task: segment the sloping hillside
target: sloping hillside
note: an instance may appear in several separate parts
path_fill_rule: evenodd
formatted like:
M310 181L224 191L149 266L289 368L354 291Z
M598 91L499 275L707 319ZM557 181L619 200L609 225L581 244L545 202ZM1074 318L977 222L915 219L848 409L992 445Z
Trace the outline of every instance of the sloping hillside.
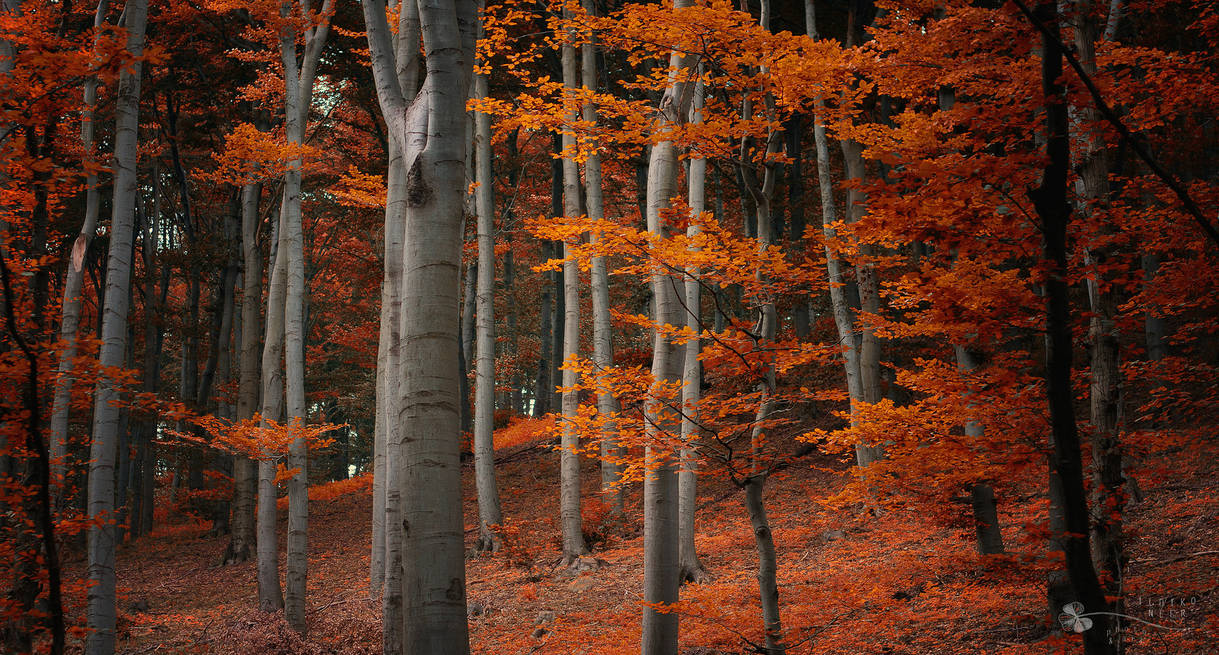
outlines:
M1075 652L1076 647L1048 631L1042 581L1051 562L1041 557L1043 501L1034 494L999 500L1009 555L980 558L975 552L963 504L956 522L915 508L874 512L830 500L844 482L846 463L814 453L797 459L769 484L768 505L779 550L782 614L790 653L1009 653ZM256 611L253 563L219 567L226 539L206 536L205 524L168 524L121 552L118 573L123 594L120 652L299 653L379 653L380 604L367 598L370 493L364 489L311 503L309 636L302 640L278 618ZM604 526L598 502L586 502L585 522L600 568L575 575L559 567L557 456L546 444L533 443L501 450L499 472L504 495L506 548L499 554L468 559L469 623L475 653L629 653L638 649L642 545L638 509L619 526ZM1214 550L1219 528L1216 452L1198 452L1171 476L1146 476L1143 500L1128 510L1131 555L1128 613L1158 626L1132 623L1129 653L1219 653L1219 595L1213 594L1219 553ZM724 480L704 479L698 543L710 579L682 588L682 652L693 654L754 652L762 637L755 579L753 541L739 491ZM467 526L475 525L472 478L467 476ZM585 476L587 498L593 498L595 476L591 462ZM639 508L639 489L632 489L631 506Z

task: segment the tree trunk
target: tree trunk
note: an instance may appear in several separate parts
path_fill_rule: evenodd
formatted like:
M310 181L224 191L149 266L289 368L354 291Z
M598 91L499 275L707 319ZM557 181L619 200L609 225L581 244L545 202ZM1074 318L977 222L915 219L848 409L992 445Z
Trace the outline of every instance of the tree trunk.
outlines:
M1103 272L1098 272L1095 279L1089 281L1091 307L1090 336L1091 341L1090 392L1091 453L1092 457L1091 503L1094 511L1091 527L1091 543L1093 562L1105 578L1104 583L1112 595L1119 594L1125 558L1123 542L1122 512L1126 503L1120 438L1121 384L1119 341L1116 320L1118 300L1114 286ZM1111 234L1113 230L1106 213L1110 194L1109 176L1110 162L1099 113L1090 104L1077 108L1079 116L1076 126L1087 131L1082 140L1078 184L1083 202L1082 211L1090 214L1101 212L1100 234ZM1101 27L1092 0L1075 0L1075 49L1081 65L1090 76L1096 74L1095 45ZM1096 265L1104 264L1112 255L1112 248L1107 246L1089 251L1089 259Z
M86 174L86 192L85 215L79 234L74 242L65 279L61 314L60 338L65 344L58 356L58 367L50 420L49 445L53 476L52 483L60 487L56 492L56 505L60 503L66 468L67 440L71 392L75 376L71 375L72 361L76 357L84 276L84 264L89 246L96 232L99 212L100 198L97 173L90 168ZM94 145L94 113L97 102L98 79L92 75L84 84L84 96L81 120L81 140L86 163L92 162ZM99 0L94 19L94 29L99 31L104 22L109 0Z
M102 369L122 367L126 353L128 306L134 237L134 218L138 189L137 175L140 86L147 11L147 0L130 0L125 7L127 36L126 49L134 59L120 74L115 102L116 122L114 141L114 186L105 296L99 362ZM96 519L90 526L88 538L88 576L91 583L87 593L87 622L89 631L85 644L86 655L109 655L115 651L116 605L114 495L116 450L119 424L118 389L113 380L102 378L96 388L88 487L88 514Z
M765 475L752 475L745 481L745 503L751 526L759 559L757 576L765 635L765 655L778 655L787 651L784 642L779 610L779 595L777 583L777 557L773 536L763 502Z
M534 387L534 401L532 414L535 418L544 416L551 411L552 390L554 386L551 376L553 317L553 297L551 284L545 283L539 301L539 361ZM549 255L549 242L542 242L543 257Z
M389 161L385 226L385 276L383 301L384 339L385 354L383 362L384 370L379 372L381 387L377 410L383 433L382 473L384 477L383 483L381 552L384 559L384 587L382 591L383 653L393 655L403 652L402 532L395 528L401 524L401 482L402 448L401 432L397 419L401 404L400 387L400 329L402 318L401 291L404 217L406 210L406 171L400 147L391 138L389 146Z
M252 418L259 403L260 310L262 290L263 265L258 240L259 208L261 184L248 182L242 189L241 243L242 255L242 290L241 325L239 340L239 376L236 419L240 421ZM234 460L234 486L231 540L224 557L224 564L230 564L249 561L255 546L254 504L257 493L257 470L255 460L239 455Z
M561 405L563 416L563 426L560 456L561 495L560 510L562 531L563 559L566 564L571 564L589 552L582 531L579 449L579 432L576 424L579 408L579 375L575 369L566 366L562 371L562 386ZM563 363L574 365L579 355L580 328L579 267L574 255L572 242L564 242L563 284L564 304ZM579 169L574 155L562 158L562 181L563 213L568 220L581 216L581 189ZM570 42L575 33L568 33L569 42L562 47L562 71L564 87L570 93L578 87L575 48ZM565 117L569 127L562 134L562 149L569 152L576 148L576 139L571 126L579 117L573 105Z
M282 421L284 412L283 381L280 364L284 349L285 297L287 281L287 258L282 241L284 230L281 226L277 231L281 238L273 260L268 290L265 331L261 362L262 392L261 406L262 430L268 428L267 420ZM279 455L266 451L258 462L258 489L256 515L257 573L259 606L262 611L273 612L282 609L284 604L279 578L278 561L276 465ZM284 211L281 203L280 222L282 227Z
M306 334L305 318L306 284L302 225L301 197L302 159L289 160L284 176L284 201L280 257L287 259L284 319L284 353L287 423L302 427L307 417L304 361ZM288 466L296 471L288 483L289 508L286 546L285 611L287 622L303 636L306 632L306 618L308 502L308 460L307 445L303 436L297 436L289 445ZM318 15L322 17L319 25L305 29L303 55L298 61L296 32L281 32L280 48L285 80L285 135L290 146L298 147L304 143L317 65L328 33L330 9L334 0L324 0ZM301 11L308 11L308 3L302 3Z
M491 117L478 111L475 116L476 177L478 184L476 191L478 258L475 413L474 422L474 449L476 482L479 512L479 536L474 549L481 551L497 551L500 543L492 527L503 523L498 487L495 478L493 434L495 387L495 333L494 300L495 286L494 221ZM475 76L475 97L484 98L489 96L488 75L484 73Z
M597 411L603 418L600 448L601 488L603 500L608 503L608 514L616 519L623 515L625 502L625 489L620 482L623 470L621 447L617 443L617 427L612 418L619 410L617 399L609 391L597 394ZM593 256L590 265L590 285L593 322L592 360L598 371L606 371L613 367L612 329L607 265L604 256ZM604 219L603 178L600 155L593 151L585 161L585 192L586 210L590 220L597 221ZM582 87L592 91L597 90L597 68L594 35L590 34L581 49ZM582 106L583 121L595 125L598 119L595 103L589 102ZM594 0L583 0L584 11L590 15L597 15ZM594 232L589 238L594 245L599 237Z
M652 373L655 384L646 405L645 431L644 530L644 599L646 603L642 621L642 655L669 655L678 651L678 613L657 611L655 604L672 604L678 600L680 578L677 477L669 440L662 437L680 430L671 408L679 399L664 397L661 385L673 385L682 379L683 348L664 335L661 325L680 326L687 320L678 297L684 285L670 275L658 271L652 274L655 320ZM663 136L652 146L649 158L646 191L646 214L648 230L659 236L665 236L660 213L669 206L676 189L677 155L674 142L662 137L685 118L689 83L676 75L690 65L690 58L675 50L670 55L670 75L668 87L659 104L653 132ZM692 0L674 0L675 12L690 7Z
M979 553L984 555L1001 553L1005 551L998 517L995 496L993 489L988 482L977 482L970 486L970 501L976 536L976 546ZM978 357L974 352L963 346L953 346L959 370L966 372L974 371L979 365ZM974 439L980 439L984 434L984 425L972 419L965 422L964 427L965 436Z
M1060 515L1052 524L1052 547L1062 551L1074 599L1082 604L1087 614L1110 611L1091 559L1089 515L1071 385L1072 366L1071 301L1066 279L1070 209L1067 197L1067 182L1070 163L1067 109L1061 84L1063 57L1059 35L1057 4L1051 0L1038 3L1031 18L1039 22L1050 34L1042 39L1042 88L1045 99L1045 124L1047 135L1047 159L1041 185L1029 193L1041 220L1044 260L1051 265L1046 281L1046 312L1047 342L1046 383L1051 429L1050 479L1051 511ZM1092 615L1093 627L1084 633L1085 655L1111 655L1117 651L1109 640L1110 618L1103 614Z
M785 651L779 610L775 546L764 506L764 487L768 474L764 461L767 424L774 410L774 397L777 381L774 363L766 359L757 386L759 402L751 432L750 472L744 483L747 509L758 555L758 579L767 655L776 655ZM778 168L771 161L780 148L780 134L772 129L760 159L763 172L760 180L755 169L746 158L748 154L743 144L741 155L743 181L758 210L756 239L759 255L764 255L774 242L772 206ZM760 308L760 330L753 347L763 350L773 344L777 336L778 322L777 309L773 299L768 299ZM762 0L760 22L764 29L769 25L770 1ZM767 120L774 123L774 99L768 95L763 101ZM752 118L751 100L745 99L742 115L747 120ZM760 266L754 275L761 284L767 280L765 272Z
M825 249L829 291L832 311L842 350L846 382L850 401L851 427L857 427L860 404L865 401L860 362L860 349L856 342L854 311L848 299L843 272L843 264L836 248L837 232L833 225L840 217L835 200L829 152L829 141L820 113L825 106L819 97L816 102L818 112L813 115L815 148L817 157L817 172L822 215L823 232L826 242ZM879 458L876 449L865 444L857 444L856 449L856 461L859 466L864 467ZM812 39L819 38L815 20L814 4L812 0L805 0L806 31Z
M679 514L679 556L682 581L700 582L705 578L705 571L696 551L695 536L699 458L697 441L700 435L698 405L701 394L701 338L694 338L684 345L681 434L682 444L678 476ZM692 220L687 229L687 236L693 239L699 234L701 215L705 211L706 159L698 153L689 159L688 180L688 194ZM685 269L683 306L685 311L687 328L700 335L703 330L701 318L701 270L696 265ZM691 119L691 123L701 123L704 97L702 81L695 84Z
M404 447L402 528L404 547L404 652L468 655L461 497L459 389L457 360L463 201L466 186L463 163L466 138L465 106L473 62L475 6L467 0L442 6L420 4L419 13L428 71L419 100L409 104L395 75L384 3L370 0L363 6L379 101L392 136L404 151L407 173L402 289L401 302L413 311L403 313L401 341L401 406L398 418Z

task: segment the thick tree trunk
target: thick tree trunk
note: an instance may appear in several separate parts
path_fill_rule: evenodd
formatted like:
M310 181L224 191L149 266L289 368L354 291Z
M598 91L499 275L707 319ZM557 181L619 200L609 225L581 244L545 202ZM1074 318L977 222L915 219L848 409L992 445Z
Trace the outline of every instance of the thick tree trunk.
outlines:
M104 307L99 362L103 368L117 368L123 365L126 355L127 327L134 234L134 219L138 190L137 172L140 87L147 9L147 0L130 0L125 7L127 36L126 49L135 60L121 72L115 101L116 123L114 141L114 188ZM88 538L88 575L91 585L88 590L87 622L89 630L85 645L86 655L111 655L115 649L116 605L114 495L116 450L118 440L119 410L116 404L119 392L113 380L102 378L96 388L88 487L88 514L96 519L90 526Z
M445 5L420 4L419 13L428 71L420 97L409 106L396 75L383 2L368 0L363 6L379 101L392 136L404 150L407 172L402 291L401 302L412 311L403 313L401 344L401 405L398 419L404 444L402 529L404 546L404 652L468 655L461 496L459 391L457 358L463 202L466 187L463 163L466 138L465 106L473 62L475 6L467 0ZM410 129L413 121L426 122L427 130Z
M1091 559L1089 514L1074 407L1071 378L1073 365L1070 292L1066 280L1070 207L1067 197L1067 182L1070 163L1067 109L1061 84L1063 57L1059 35L1057 4L1051 0L1038 3L1030 19L1040 22L1050 35L1042 39L1042 88L1045 99L1045 126L1047 134L1047 161L1041 185L1029 193L1041 220L1044 259L1051 266L1046 281L1046 311L1047 345L1046 380L1051 429L1050 479L1051 513L1060 515L1052 521L1052 547L1062 551L1074 601L1082 603L1085 614L1110 611ZM1110 617L1103 614L1093 614L1093 627L1084 633L1085 655L1111 655L1117 651L1109 638Z
M683 348L666 337L660 325L681 326L687 321L679 297L684 288L681 281L658 270L652 277L656 328L654 334L652 373L655 385L646 406L645 430L644 531L644 601L652 605L645 606L642 623L642 655L669 655L678 651L678 613L657 611L654 605L675 603L678 599L680 578L677 474L670 440L663 438L680 430L672 408L680 399L666 397L661 385L672 385L682 380ZM648 230L659 236L666 236L660 213L668 207L676 189L677 155L674 143L662 137L652 148L649 159L646 190L646 214ZM671 53L669 85L659 105L654 131L662 136L686 117L689 82L681 78L692 61L677 51ZM675 0L675 12L691 6L690 0Z
M492 527L503 523L499 494L495 476L493 433L495 386L495 333L494 300L495 286L494 221L491 117L481 111L475 115L476 178L479 185L476 192L478 260L476 371L474 438L475 472L479 512L479 537L474 548L481 551L498 551L500 542ZM476 97L484 98L489 96L488 76L484 73L477 76L474 83Z

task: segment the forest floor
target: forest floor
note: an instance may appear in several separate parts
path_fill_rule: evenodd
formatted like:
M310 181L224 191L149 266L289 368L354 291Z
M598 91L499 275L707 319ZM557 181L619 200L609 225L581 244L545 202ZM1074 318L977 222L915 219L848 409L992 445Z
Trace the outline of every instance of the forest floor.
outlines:
M913 654L1081 652L1076 641L1051 633L1044 597L1047 558L1043 557L1045 503L1035 491L1000 499L1000 514L1010 555L976 556L965 505L934 512L916 505L874 513L833 499L850 474L846 459L814 452L798 459L768 483L767 504L778 549L782 615L789 653ZM349 481L310 502L308 639L295 635L279 617L257 611L254 563L219 566L228 538L207 536L208 525L193 521L163 523L150 535L120 549L120 653L379 653L381 603L368 597L371 498L366 485ZM642 544L639 487L631 488L628 517L614 529L605 529L599 503L586 501L585 521L600 568L575 576L559 566L557 455L548 445L535 443L498 451L498 473L506 520L506 549L494 555L472 556L467 560L469 621L472 651L485 654L546 653L612 654L638 652L642 570ZM1174 453L1171 473L1140 479L1144 498L1126 512L1129 537L1128 613L1161 627L1132 623L1128 653L1219 654L1219 593L1213 593L1219 562L1219 448ZM757 595L754 543L739 491L724 478L701 479L698 548L709 579L682 588L682 654L689 655L759 652L762 632ZM477 525L471 466L466 466L466 527ZM595 498L596 471L586 462L586 498ZM81 574L78 561L68 571Z

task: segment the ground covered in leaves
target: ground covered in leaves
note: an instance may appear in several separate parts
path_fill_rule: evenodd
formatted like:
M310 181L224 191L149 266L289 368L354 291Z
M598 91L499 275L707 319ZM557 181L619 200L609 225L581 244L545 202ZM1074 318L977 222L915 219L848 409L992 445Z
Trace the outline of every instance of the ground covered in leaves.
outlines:
M880 653L941 654L1078 652L1078 643L1051 631L1043 592L1045 573L1053 562L1044 556L1045 501L1036 490L1011 491L998 501L1009 555L976 556L965 505L946 498L939 508L922 503L897 504L881 512L835 498L850 474L846 461L814 452L796 458L769 483L767 500L778 549L783 624L789 653ZM130 654L167 652L360 654L380 652L380 604L369 598L368 580L371 501L367 484L348 482L318 492L310 507L309 634L303 639L278 617L257 611L253 562L224 567L219 565L228 538L208 536L205 523L173 519L119 553L120 652ZM607 525L600 503L586 500L585 526L600 567L577 575L559 566L557 455L545 442L510 447L497 452L505 515L505 548L499 553L468 558L469 622L474 653L637 653L642 579L641 518L637 510L619 524ZM1171 453L1174 468L1140 480L1144 497L1127 512L1131 563L1127 582L1127 613L1144 622L1129 621L1128 653L1219 653L1219 594L1214 593L1219 559L1215 545L1219 529L1219 456L1212 450ZM754 545L739 491L725 480L708 477L702 481L698 547L709 578L682 588L682 653L704 655L757 652L762 636L756 586ZM466 525L477 525L472 476L467 475ZM594 463L586 464L587 498L596 498ZM630 495L631 506L639 508L638 486ZM75 561L68 571L80 576L82 565Z

